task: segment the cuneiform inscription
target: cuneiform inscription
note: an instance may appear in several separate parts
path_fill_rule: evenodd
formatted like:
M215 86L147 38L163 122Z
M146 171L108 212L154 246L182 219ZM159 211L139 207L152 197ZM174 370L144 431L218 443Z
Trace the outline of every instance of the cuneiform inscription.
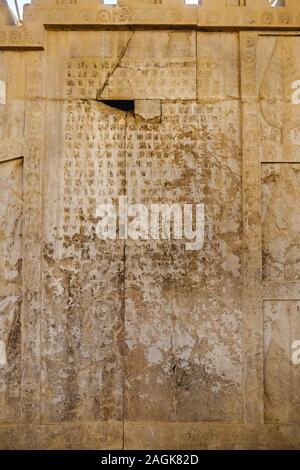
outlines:
M95 99L97 95L97 91L105 81L107 77L113 68L114 60L111 58L72 58L67 63L66 97L73 99Z
M125 178L125 138L124 129L125 117L117 112L111 113L109 108L99 103L78 101L66 104L66 150L64 166L65 181L64 190L64 234L79 233L80 229L82 216L87 220L94 220L97 204L108 202L122 193L122 178Z

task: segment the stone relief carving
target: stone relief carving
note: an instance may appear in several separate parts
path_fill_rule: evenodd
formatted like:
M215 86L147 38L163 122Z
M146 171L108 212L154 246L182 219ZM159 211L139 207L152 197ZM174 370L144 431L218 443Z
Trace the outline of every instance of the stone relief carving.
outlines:
M7 70L14 69L6 51L20 58L24 89L10 88L8 102L0 107L0 190L10 196L0 202L0 447L38 448L71 447L123 448L137 442L155 447L158 441L162 447L260 447L288 446L299 449L297 382L299 373L292 368L289 336L296 342L299 289L299 111L291 107L288 75L299 80L298 38L261 37L254 27L285 32L299 27L300 14L297 8L267 9L266 2L256 3L255 10L238 2L212 11L207 1L201 8L150 1L143 9L135 1L112 8L85 2L41 1L26 10L25 27L0 26L0 47L6 60L0 62L0 78L7 80ZM113 200L122 192L132 201L204 200L206 207L206 244L203 252L186 257L179 243L111 244L98 241L95 235L95 208L101 199ZM101 100L155 100L154 114L119 111ZM197 27L250 27L253 31L193 31ZM21 175L20 164L6 161L24 155ZM166 31L152 30L155 25L171 28ZM293 390L287 388L291 373ZM139 31L131 31L136 24L142 26Z

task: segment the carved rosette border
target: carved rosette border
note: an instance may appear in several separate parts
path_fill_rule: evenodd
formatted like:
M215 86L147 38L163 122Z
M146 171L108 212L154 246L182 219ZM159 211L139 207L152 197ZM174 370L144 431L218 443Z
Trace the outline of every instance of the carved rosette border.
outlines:
M245 9L245 6L234 10L224 11L206 11L199 8L198 19L198 26L218 26L222 27L231 26L252 28L250 27L271 28L278 27L282 28L291 26L292 27L300 27L300 11L281 8L277 12L272 8L265 10L255 10Z
M24 27L14 26L8 26L6 27L0 27L0 50L9 48L10 49L43 49L43 44L42 31L39 35L37 32L31 31Z
M31 8L26 15L25 21L43 23L44 25L59 24L98 24L109 25L128 24L128 25L148 23L153 24L197 24L197 8L185 8L184 4L182 8L171 7L165 7L161 5L149 5L140 7L118 6L113 8L98 5L100 7L82 8L52 8Z
M0 26L0 49L43 49L45 45L43 34L44 27L49 28L71 26L81 26L116 27L126 25L130 28L136 26L150 27L154 25L169 27L185 26L196 29L207 28L232 28L239 29L244 28L277 29L286 30L300 28L300 10L291 10L287 8L281 8L276 11L272 8L264 10L252 10L244 7L228 8L221 11L191 6L171 7L159 5L135 6L117 6L113 8L109 6L102 6L86 8L79 8L73 5L47 8L31 7L26 10L24 22L24 26ZM40 30L34 28L39 26Z
M209 10L202 7L197 8L191 6L173 7L161 5L144 5L141 7L120 6L112 8L108 6L85 8L67 7L53 8L32 8L27 12L26 20L30 22L39 22L45 24L84 24L88 23L95 24L109 24L113 25L120 24L136 25L146 24L171 24L178 25L183 24L208 27L213 26L226 27L230 26L243 27L262 27L266 28L283 27L300 27L300 10L292 10L285 8L275 12L273 8L262 10L252 10L244 7L230 8L221 10Z

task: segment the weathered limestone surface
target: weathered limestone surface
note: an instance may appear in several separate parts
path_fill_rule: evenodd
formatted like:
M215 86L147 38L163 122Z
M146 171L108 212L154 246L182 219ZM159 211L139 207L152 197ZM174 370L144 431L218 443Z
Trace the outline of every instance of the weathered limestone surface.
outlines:
M241 284L241 170L238 102L223 101L218 104L199 105L194 102L163 104L161 124L150 125L130 118L128 135L127 170L129 202L138 201L145 203L180 203L205 201L207 217L207 236L204 250L187 254L182 242L141 243L138 250L134 241L128 243L126 251L126 320L125 327L128 350L126 376L128 383L126 398L128 420L162 418L173 421L242 421ZM228 119L220 121L218 117L225 115ZM222 200L223 204L221 212L218 203ZM161 397L166 395L166 403Z
M124 133L125 113L117 113L97 102L70 101L64 104L51 102L47 110L47 125L46 152L44 189L46 197L44 202L43 247L44 264L43 279L44 312L41 325L42 345L41 419L43 423L86 420L91 421L122 420L123 389L122 350L123 328L122 316L124 271L123 242L113 241L109 244L97 238L95 232L95 210L101 202L116 197L124 191Z
M193 449L300 448L300 365L292 363L292 343L300 339L299 320L300 288L300 176L300 105L291 104L291 84L300 79L300 6L292 0L283 8L270 8L267 0L246 2L204 0L202 6L186 6L183 1L120 1L118 6L103 6L96 0L35 0L26 8L24 26L10 26L6 12L0 7L0 449L111 449L132 448ZM205 242L202 250L187 252L183 240L100 240L96 234L96 210L100 203L118 203L119 196L126 196L129 203L205 204Z
M300 261L299 257L300 243L300 213L299 209L300 205L300 164L276 164L264 164L262 168L263 214L262 216L263 224L263 270L264 278L268 280L292 281L296 281L300 279Z
M264 340L265 356L265 421L268 423L276 422L287 423L299 423L299 416L300 412L299 401L299 371L291 361L292 350L291 346L294 341L298 340L300 332L300 325L299 316L300 306L299 301L266 301L264 304L264 326L265 336Z
M0 362L0 417L1 421L18 421L20 417L20 364L21 342L20 307L22 296L22 245L21 241L22 229L22 200L23 196L22 179L22 160L16 160L11 162L0 162L1 167L0 186L1 193L0 212L0 251L1 255L0 276L0 343L1 347Z
M258 46L260 51L258 64L259 82L259 90L261 114L261 151L263 160L274 161L299 161L300 139L300 107L293 104L291 99L292 83L298 80L300 75L300 65L299 61L300 47L300 38L296 36L288 37L278 36L272 37L260 37Z

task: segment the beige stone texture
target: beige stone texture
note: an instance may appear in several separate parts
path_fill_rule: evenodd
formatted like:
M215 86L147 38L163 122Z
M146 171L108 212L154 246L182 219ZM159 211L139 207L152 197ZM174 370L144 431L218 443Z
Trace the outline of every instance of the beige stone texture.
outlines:
M300 164L276 164L264 164L262 167L263 215L262 213L263 229L263 273L264 279L271 281L300 281L300 261L299 257L300 241Z
M22 159L1 163L0 188L1 192L0 213L0 257L1 261L0 268L0 330L1 351L0 368L0 420L5 422L16 421L20 418L20 366L21 340L20 309L22 298L22 222L23 188L22 178L23 176Z
M265 422L270 423L299 423L300 415L299 395L300 371L299 366L293 364L292 357L293 350L292 347L293 342L299 340L300 330L300 322L299 318L300 306L300 301L265 301L264 306L264 343L265 365Z
M134 107L134 112L135 116L138 116L145 120L152 120L154 119L159 121L160 123L161 119L162 110L161 107L161 100L135 100Z
M23 25L13 25L6 9L0 6L0 449L300 449L299 364L294 364L292 343L300 339L299 311L300 301L300 105L291 104L292 83L300 79L300 3L288 0L285 7L271 8L268 1L203 0L199 6L185 5L183 0L144 1L123 0L116 6L104 5L97 0L34 0L25 9ZM119 195L128 197L128 204L205 204L205 241L201 251L186 251L184 240L100 240L96 233L96 210L100 203L117 203Z

